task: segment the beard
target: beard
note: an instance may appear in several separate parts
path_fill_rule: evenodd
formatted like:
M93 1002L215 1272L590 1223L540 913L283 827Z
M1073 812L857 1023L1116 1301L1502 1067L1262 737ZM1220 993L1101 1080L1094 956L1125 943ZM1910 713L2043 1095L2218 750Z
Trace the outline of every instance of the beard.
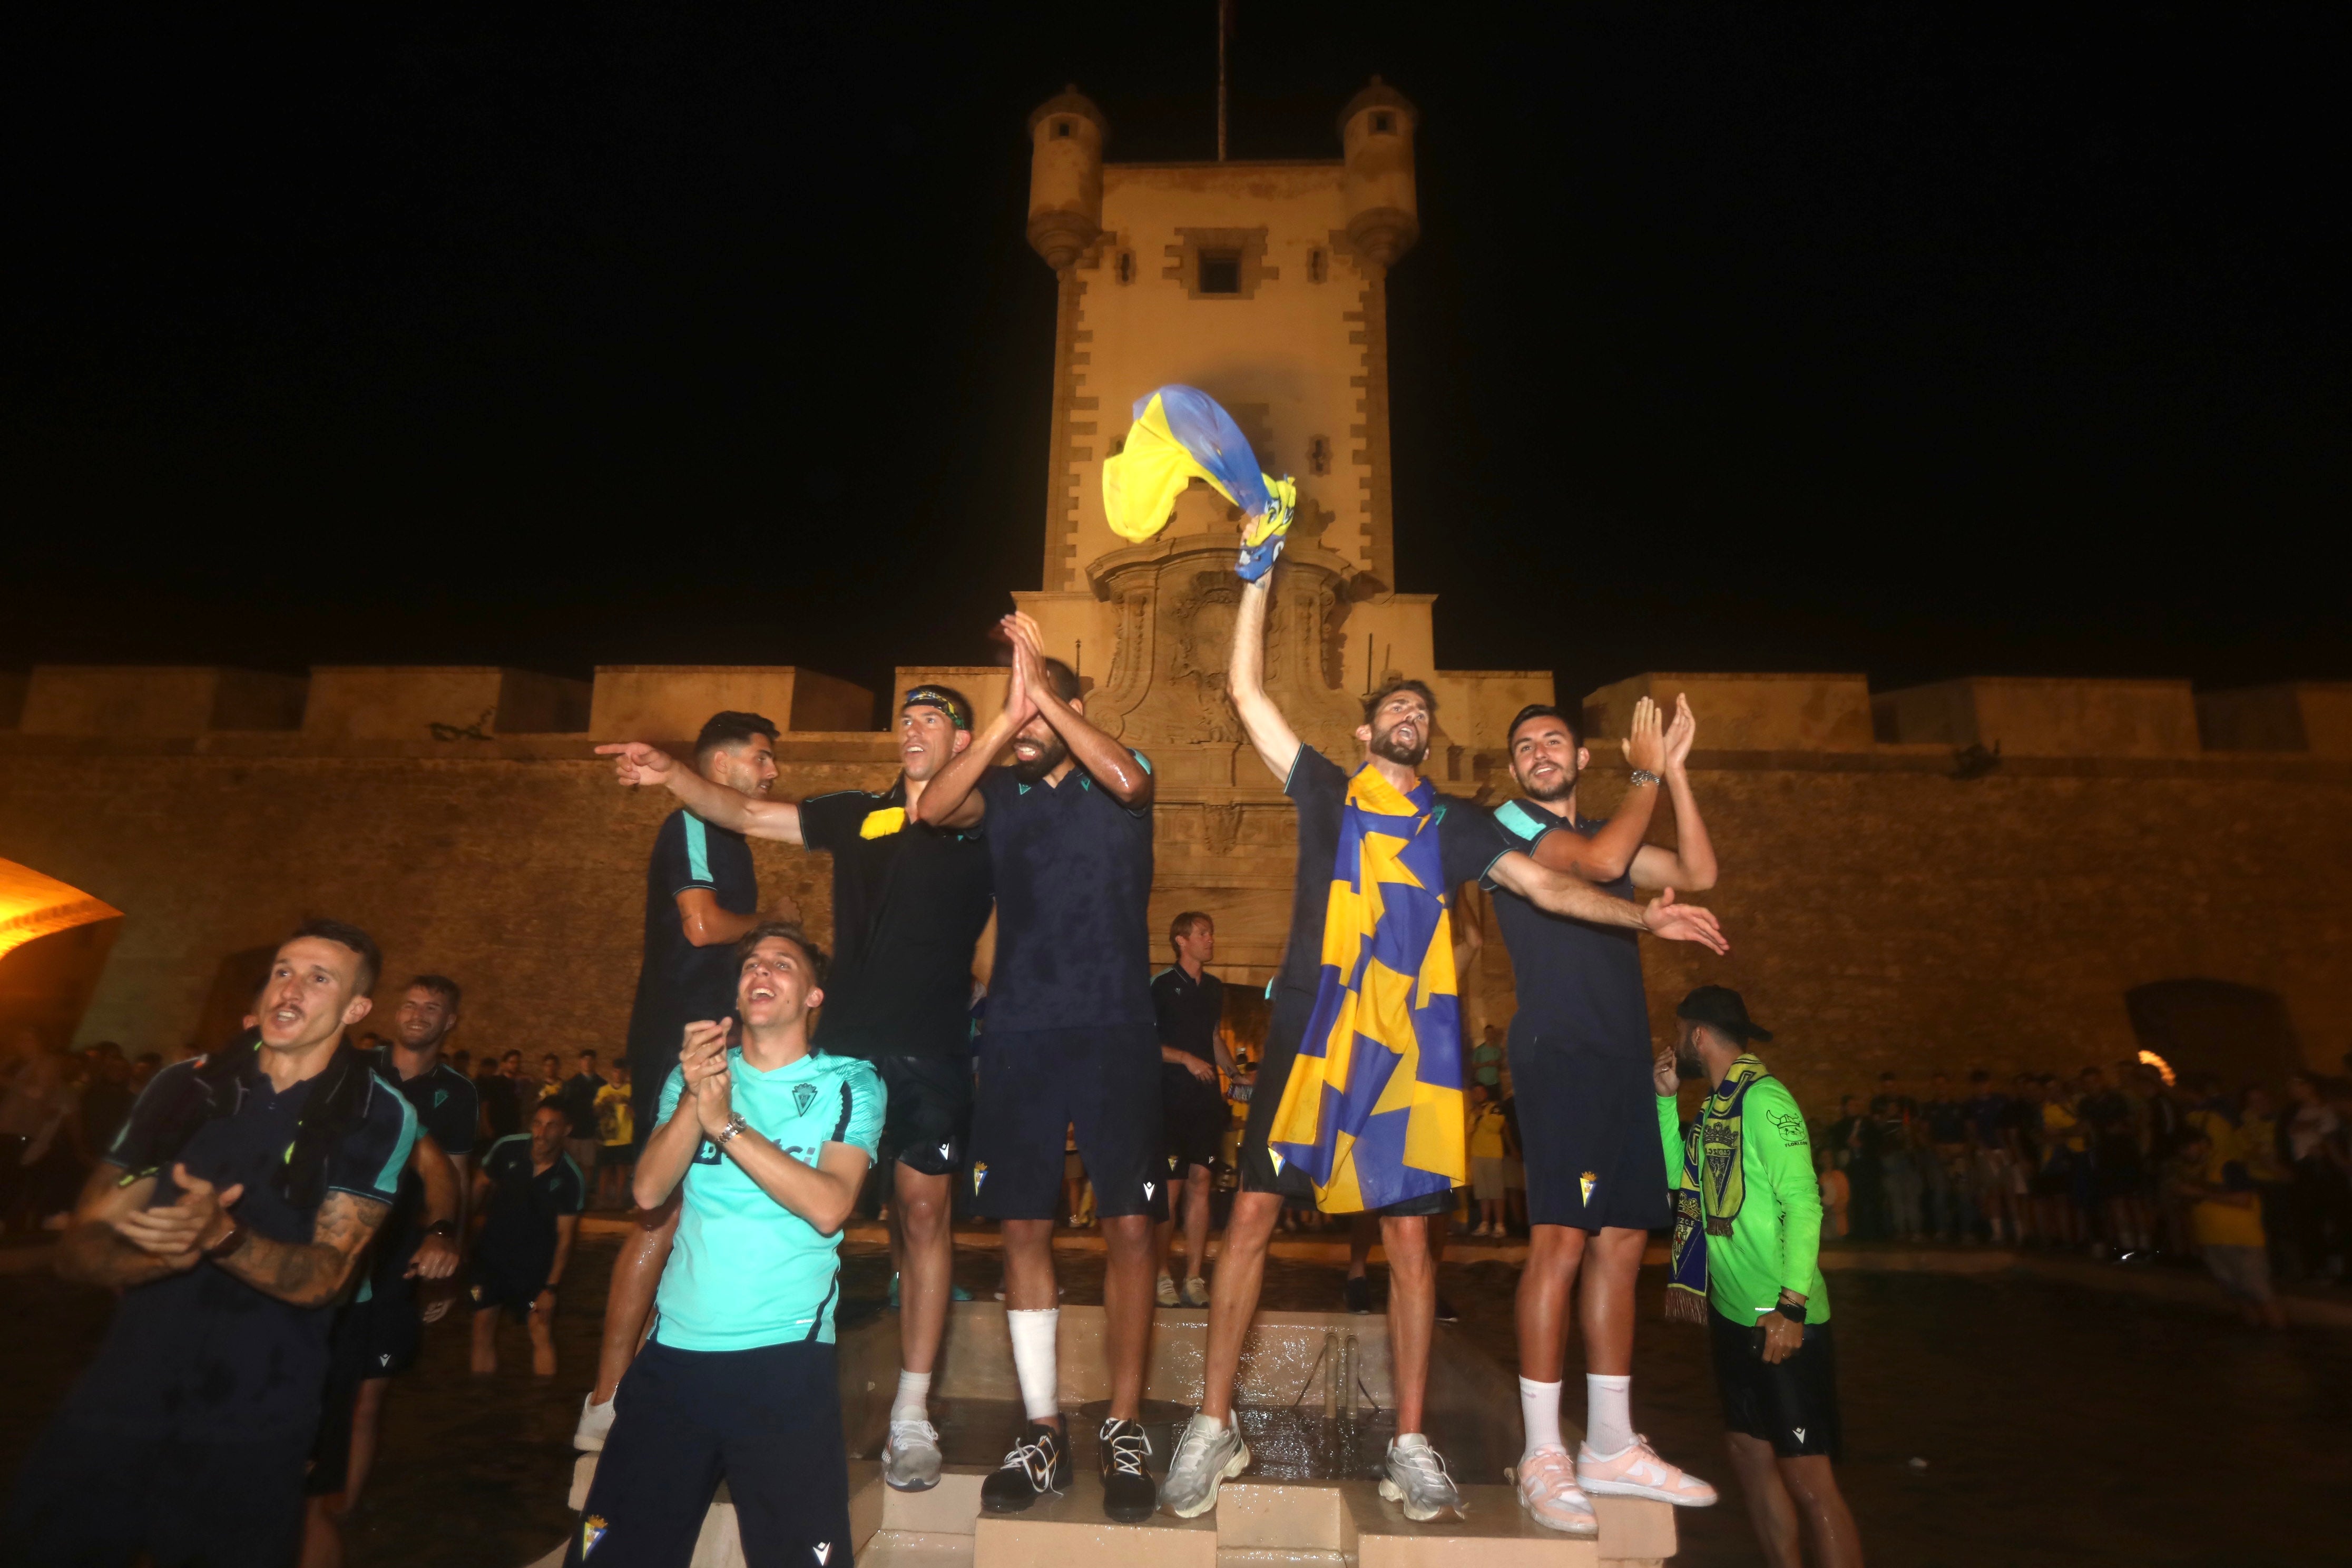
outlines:
M1429 753L1430 741L1424 737L1416 747L1408 748L1394 740L1394 727L1388 731L1374 733L1368 748L1373 754L1404 766L1418 770Z
M1675 1060L1677 1072L1682 1079L1687 1081L1702 1081L1707 1077L1706 1066L1694 1043L1682 1043L1677 1045Z
M1519 780L1523 790L1528 798L1548 804L1568 798L1575 792L1579 776L1573 772L1563 770L1561 775L1555 783L1542 787Z
M1034 785L1043 781L1069 756L1067 746L1056 733L1034 761L1023 762L1016 753L1012 770L1018 782Z

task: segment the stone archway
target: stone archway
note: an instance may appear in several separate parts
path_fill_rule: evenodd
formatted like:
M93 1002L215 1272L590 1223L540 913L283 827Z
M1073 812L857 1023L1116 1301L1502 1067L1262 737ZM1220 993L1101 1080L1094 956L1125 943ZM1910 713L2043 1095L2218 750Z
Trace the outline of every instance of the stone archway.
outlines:
M2248 1081L2277 1089L2288 1074L2304 1067L2300 1045L2282 998L2268 990L2220 980L2190 977L2153 982L2126 993L2126 1010L2142 1048L2155 1052L2179 1073L2204 1071L2216 1074L2231 1090Z
M71 1043L121 924L122 912L74 887L18 863L0 858L0 1039L11 1039L28 1029L54 1047Z

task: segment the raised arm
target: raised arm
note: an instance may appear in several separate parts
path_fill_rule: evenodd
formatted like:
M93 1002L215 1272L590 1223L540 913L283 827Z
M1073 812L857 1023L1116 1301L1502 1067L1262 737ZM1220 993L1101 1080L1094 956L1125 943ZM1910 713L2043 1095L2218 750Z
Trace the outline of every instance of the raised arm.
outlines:
M1705 891L1716 885L1718 868L1711 840L1697 806L1687 777L1686 760L1696 736L1696 724L1685 696L1678 695L1675 717L1665 732L1664 779L1674 805L1677 842L1675 850L1648 844L1639 848L1632 867L1635 887L1650 890L1672 888L1687 892Z
M1015 658L1009 677L1003 710L924 789L913 810L917 820L934 827L964 828L979 823L984 813L984 801L978 789L990 765L1036 712L1019 659Z
M1265 690L1263 676L1265 625L1273 574L1270 571L1257 580L1244 584L1234 623L1234 639L1228 663L1228 693L1252 747L1277 779L1287 784L1300 749L1299 739Z
M799 808L796 803L759 798L715 783L656 748L640 742L598 745L595 754L614 756L616 781L625 787L661 784L702 820L755 837L800 846L803 842Z
M1523 852L1514 851L1501 857L1486 873L1489 879L1522 896L1547 912L1595 923L1644 931L1664 940L1695 942L1718 953L1728 952L1714 915L1703 909L1677 903L1671 889L1647 906L1612 897L1577 878L1543 868Z
M647 1141L635 1165L631 1192L640 1208L659 1209L682 1181L704 1138L692 1105L695 1085L703 1078L726 1071L725 1044L730 1025L727 1022L697 1022L685 1027L679 1067L683 1085L677 1100Z
M1062 699L1045 671L1041 631L1032 617L1019 613L1005 617L1003 624L1014 652L1014 665L1036 710L1067 747L1076 765L1121 805L1139 810L1151 804L1155 788L1152 774L1131 750L1087 721L1081 707Z
M1634 863L1653 817L1659 793L1658 784L1635 780L1605 826L1591 838L1565 830L1546 833L1530 852L1540 866L1601 884L1618 879ZM1628 763L1636 773L1660 775L1667 756L1659 708L1646 696L1636 703L1628 737L1622 744Z

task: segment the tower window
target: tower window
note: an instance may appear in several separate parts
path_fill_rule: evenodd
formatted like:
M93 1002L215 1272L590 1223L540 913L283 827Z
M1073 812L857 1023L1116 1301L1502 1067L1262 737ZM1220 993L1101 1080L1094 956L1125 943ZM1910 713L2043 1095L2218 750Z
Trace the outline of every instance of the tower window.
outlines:
M1240 271L1242 256L1238 250L1202 250L1199 258L1199 290L1204 294L1238 295L1241 291Z
M1053 122L1052 135L1054 139L1066 139L1072 135L1072 121L1066 120L1057 120Z
M1326 475L1329 472L1330 458L1330 447L1328 438L1322 436L1316 436L1309 440L1307 451L1307 460L1310 473L1317 476Z
M1121 285L1130 284L1133 280L1135 270L1134 258L1131 252L1122 250L1118 255L1115 269L1117 280Z
M1393 132L1394 125L1392 114L1387 111L1376 111L1371 118L1370 131L1374 133L1385 134Z
M1310 281L1318 284L1326 281L1326 252L1318 247L1310 249L1308 256L1308 277Z

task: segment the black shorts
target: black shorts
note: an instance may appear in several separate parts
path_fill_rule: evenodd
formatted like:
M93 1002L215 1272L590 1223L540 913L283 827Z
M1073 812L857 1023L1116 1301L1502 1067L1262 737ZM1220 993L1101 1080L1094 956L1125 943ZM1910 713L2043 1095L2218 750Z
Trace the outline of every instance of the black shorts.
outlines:
M732 1497L745 1562L756 1564L847 1564L851 1556L847 1467L834 1344L803 1341L737 1352L689 1352L656 1342L646 1344L617 1387L614 1422L565 1555L571 1568L588 1561L596 1568L673 1567L688 1562L722 1475Z
M1806 1324L1801 1349L1775 1366L1762 1361L1763 1328L1742 1326L1708 1307L1712 1360L1727 1429L1770 1443L1780 1458L1817 1456L1838 1459L1843 1455L1832 1323Z
M1608 1227L1651 1231L1671 1224L1672 1209L1650 1060L1629 1051L1605 1051L1562 1044L1515 1022L1507 1047L1524 1153L1528 1222L1597 1232Z
M973 1095L972 1061L969 1056L898 1054L870 1058L886 1089L886 1110L877 1163L885 1167L896 1161L922 1174L950 1175L963 1164L971 1129Z
M0 1531L0 1557L23 1563L128 1563L143 1554L158 1568L283 1568L299 1555L304 1519L303 1485L311 1432L254 1439L136 1437L60 1415L37 1437L18 1473Z
M505 1308L512 1321L524 1322L552 1267L552 1256L502 1258L478 1247L467 1265L468 1294L472 1308L477 1311Z
M1160 1147L1160 1059L1153 1026L1131 1025L1084 1029L1017 1031L992 1034L981 1057L971 1141L971 1182L974 1214L1002 1220L1051 1220L1060 1211L1067 1131L1075 1125L1077 1148L1094 1188L1097 1218L1145 1215L1155 1220L1167 1217L1165 1167Z
M1312 1181L1294 1165L1276 1170L1268 1149L1268 1136L1315 1003L1313 995L1277 986L1263 1058L1256 1072L1239 1154L1241 1186L1246 1192L1279 1194L1290 1206L1315 1207ZM1387 1216L1408 1217L1451 1214L1456 1206L1454 1193L1448 1189L1388 1205L1375 1212Z
M1163 1062L1161 1075L1162 1138L1169 1173L1173 1179L1184 1180L1192 1166L1213 1170L1221 1163L1224 1133L1232 1122L1223 1097L1215 1088L1193 1076L1188 1069Z

